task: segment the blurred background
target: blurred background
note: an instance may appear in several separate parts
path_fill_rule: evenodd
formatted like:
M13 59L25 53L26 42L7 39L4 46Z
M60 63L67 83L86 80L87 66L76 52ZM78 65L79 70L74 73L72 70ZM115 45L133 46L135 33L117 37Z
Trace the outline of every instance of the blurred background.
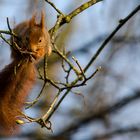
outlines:
M23 125L21 134L11 138L0 138L2 140L6 139L13 140L19 139L28 140L140 140L140 60L140 10L134 17L129 20L113 38L87 72L87 76L99 66L103 67L101 71L83 87L77 88L65 98L57 110L51 118L53 133L46 129L41 127L37 124L31 123ZM67 51L71 51L71 55L76 57L83 68L88 62L105 39L113 30L118 24L120 19L125 18L134 8L140 4L139 0L105 0L91 7L74 18L69 24L65 24L59 31L57 41L57 45L60 49L65 47ZM54 26L57 18L57 13L52 7L42 0L0 0L0 30L8 30L6 19L7 16L9 18L11 27L13 27L17 24L27 19L29 19L36 8L40 10L44 7L46 14L46 24L49 29ZM56 94L56 90L52 86L48 85L46 88L39 101L35 106L25 111L25 113L32 117L39 117L46 112ZM61 66L61 61L59 61L53 53L48 62L48 76L52 79L59 81L63 81L65 76ZM86 1L87 0L72 0L68 1L64 0L52 0L56 7L66 14L69 13ZM0 39L0 70L11 61L10 54L10 47ZM37 96L44 81L38 80L28 100L31 101ZM10 36L6 36L8 40ZM72 75L69 79L73 79Z

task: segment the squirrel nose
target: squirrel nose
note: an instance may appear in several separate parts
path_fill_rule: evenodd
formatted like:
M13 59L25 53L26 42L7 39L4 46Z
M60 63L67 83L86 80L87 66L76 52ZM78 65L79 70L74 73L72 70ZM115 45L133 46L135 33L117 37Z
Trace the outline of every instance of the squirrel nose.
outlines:
M33 52L37 51L36 50L36 45L31 44L30 46L30 50Z

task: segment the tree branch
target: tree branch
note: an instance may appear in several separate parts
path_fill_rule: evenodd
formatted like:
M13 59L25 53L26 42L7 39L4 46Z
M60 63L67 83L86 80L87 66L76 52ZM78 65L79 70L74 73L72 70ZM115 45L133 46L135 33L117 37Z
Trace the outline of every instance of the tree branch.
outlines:
M140 5L136 7L127 17L123 19L120 23L114 30L105 40L98 50L97 51L96 53L92 58L87 65L84 70L85 73L91 65L99 55L103 49L104 49L107 44L119 30L125 23L137 13L140 9ZM72 88L73 87L69 88L68 88L61 98L53 109L53 110L49 116L48 114L48 118L47 120L51 119L50 118L57 109L61 103L71 90ZM78 77L78 78L74 80L71 84L73 86L75 86L77 83L81 78L82 77Z

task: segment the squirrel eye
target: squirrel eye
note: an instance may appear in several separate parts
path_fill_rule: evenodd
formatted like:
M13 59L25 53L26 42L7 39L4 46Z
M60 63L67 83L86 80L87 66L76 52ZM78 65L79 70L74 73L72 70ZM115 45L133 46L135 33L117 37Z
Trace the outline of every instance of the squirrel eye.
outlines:
M43 42L42 41L42 39L39 39L39 43Z

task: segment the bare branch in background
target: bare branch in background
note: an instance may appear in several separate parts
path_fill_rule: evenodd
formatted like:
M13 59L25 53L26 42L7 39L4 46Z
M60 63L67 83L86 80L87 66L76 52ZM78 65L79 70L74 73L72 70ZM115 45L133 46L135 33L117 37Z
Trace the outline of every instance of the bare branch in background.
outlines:
M106 133L102 134L98 136L95 136L91 139L96 140L101 140L110 138L114 137L118 135L122 135L128 133L133 133L140 132L140 128L139 125L135 125L133 126L134 125L122 128L119 128Z
M122 109L129 104L135 101L140 99L140 92L139 90L137 91L130 96L128 96L124 98L123 98L115 103L109 106L107 106L103 108L97 112L93 113L95 112L91 113L90 111L90 113L86 115L86 117L81 119L81 120L79 119L74 121L74 123L72 124L57 135L53 137L58 137L60 136L67 135L67 136L71 134L73 131L73 133L77 131L77 129L81 128L84 125L88 124L97 120L101 120L105 117L104 116L113 114L121 109Z

